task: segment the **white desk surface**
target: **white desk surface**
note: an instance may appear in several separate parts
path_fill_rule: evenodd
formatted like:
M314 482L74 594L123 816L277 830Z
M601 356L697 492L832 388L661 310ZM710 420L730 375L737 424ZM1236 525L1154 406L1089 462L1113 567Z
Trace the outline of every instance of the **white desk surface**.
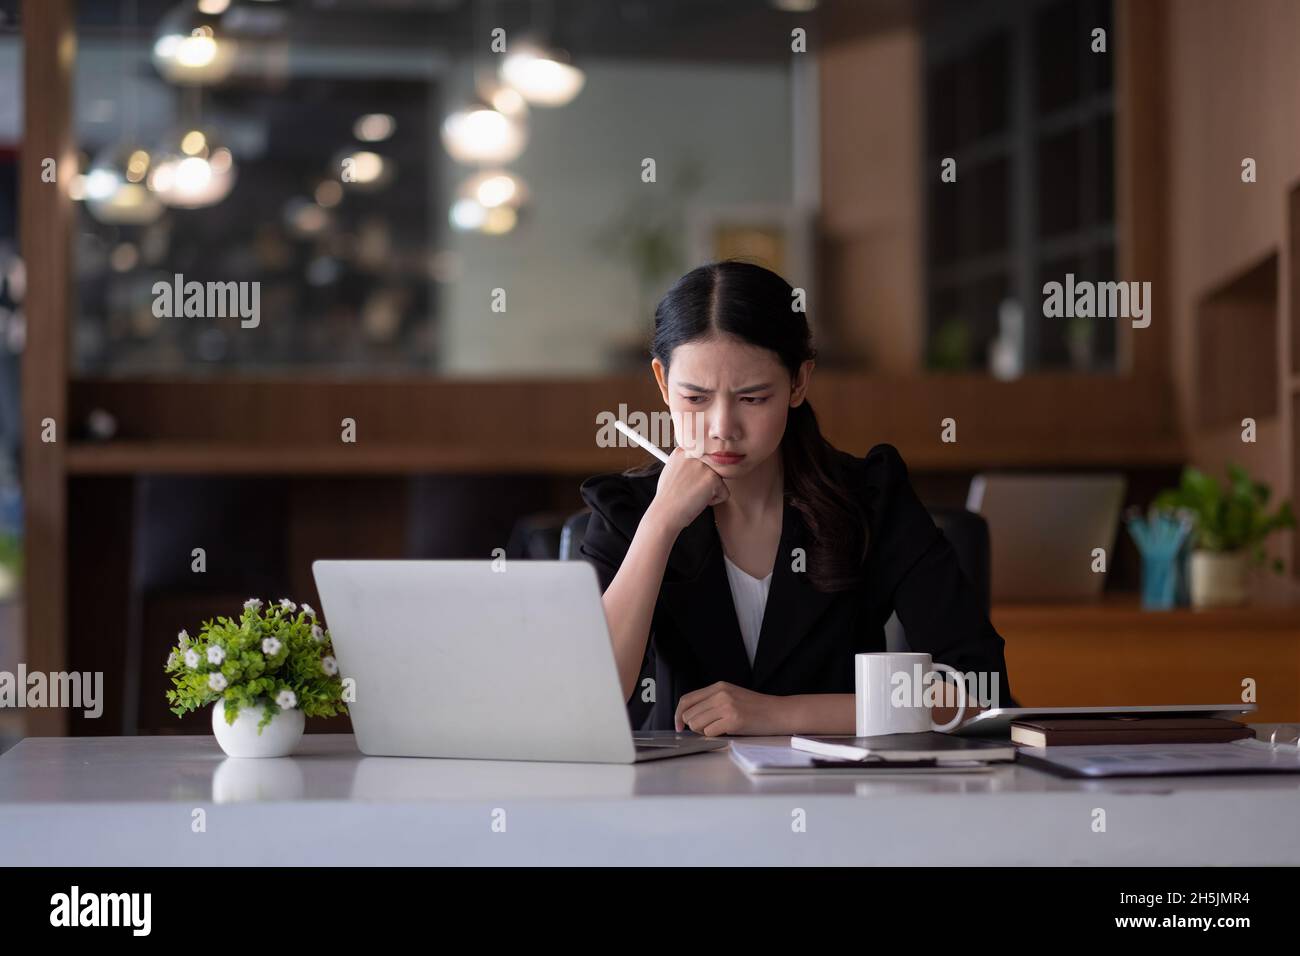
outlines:
M1300 864L1300 776L1221 776L1084 781L1062 779L1022 766L1007 766L986 774L895 777L747 777L723 750L631 766L368 757L358 753L351 735L306 735L293 758L227 761L212 736L26 738L0 757L0 865L438 865L444 864L783 865L901 864L906 865L1181 865ZM1094 808L1105 809L1106 831L1093 832ZM203 810L206 832L194 832L195 810ZM804 812L806 832L792 829L797 809ZM788 743L782 738L742 738L751 742Z

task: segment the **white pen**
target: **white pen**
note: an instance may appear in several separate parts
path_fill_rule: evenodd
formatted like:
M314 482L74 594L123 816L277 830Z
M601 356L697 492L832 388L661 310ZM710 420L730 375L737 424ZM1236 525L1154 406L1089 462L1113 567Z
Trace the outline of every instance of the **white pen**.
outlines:
M626 425L623 421L616 419L614 423L615 427L635 443L652 454L667 465L669 459L669 455Z

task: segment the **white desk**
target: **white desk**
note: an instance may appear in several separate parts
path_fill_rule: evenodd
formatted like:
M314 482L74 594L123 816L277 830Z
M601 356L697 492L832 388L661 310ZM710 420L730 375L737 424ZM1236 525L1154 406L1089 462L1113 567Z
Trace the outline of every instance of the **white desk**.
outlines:
M351 735L307 735L295 757L276 760L226 760L212 737L27 738L0 757L0 865L423 864L832 864L1073 864L1166 865L1300 864L1300 775L1072 781L1014 765L987 774L916 777L747 777L723 751L626 766L377 758L357 753ZM1095 807L1106 809L1106 833L1091 830ZM806 812L806 832L791 831L796 808ZM493 832L494 809L505 810L506 832ZM206 815L206 832L191 831L196 808Z

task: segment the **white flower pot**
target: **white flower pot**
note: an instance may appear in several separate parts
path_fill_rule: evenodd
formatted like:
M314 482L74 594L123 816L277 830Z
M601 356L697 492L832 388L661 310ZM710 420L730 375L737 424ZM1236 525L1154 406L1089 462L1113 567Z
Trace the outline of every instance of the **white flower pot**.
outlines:
M285 757L293 752L304 732L305 717L300 709L283 710L258 732L258 725L264 715L264 706L260 704L252 708L241 708L233 725L226 722L224 700L219 700L212 706L212 722L214 734L223 751L230 757L259 758Z
M1190 596L1193 607L1201 608L1239 605L1245 603L1248 595L1247 588L1248 555L1247 551L1227 552L1217 552L1194 550L1190 558Z

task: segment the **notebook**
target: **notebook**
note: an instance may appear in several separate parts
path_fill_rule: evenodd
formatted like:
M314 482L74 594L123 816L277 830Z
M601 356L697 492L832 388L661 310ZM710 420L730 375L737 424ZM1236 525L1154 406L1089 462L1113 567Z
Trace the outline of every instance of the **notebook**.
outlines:
M1016 759L1016 748L1012 743L961 738L938 732L925 732L864 737L841 735L791 736L791 748L830 758L853 760L877 759L891 761L941 760L1012 761Z
M1019 720L1012 722L1010 736L1013 743L1036 747L1118 744L1177 743L1215 743L1255 737L1254 731L1237 721L1217 718L1152 718L1113 717L1098 719L1073 718L1055 719Z
M978 761L942 762L932 760L908 762L875 760L871 761L847 760L819 757L814 754L779 745L742 743L733 740L729 749L732 760L749 775L802 774L859 775L900 775L966 773L982 773L995 769L999 764Z

